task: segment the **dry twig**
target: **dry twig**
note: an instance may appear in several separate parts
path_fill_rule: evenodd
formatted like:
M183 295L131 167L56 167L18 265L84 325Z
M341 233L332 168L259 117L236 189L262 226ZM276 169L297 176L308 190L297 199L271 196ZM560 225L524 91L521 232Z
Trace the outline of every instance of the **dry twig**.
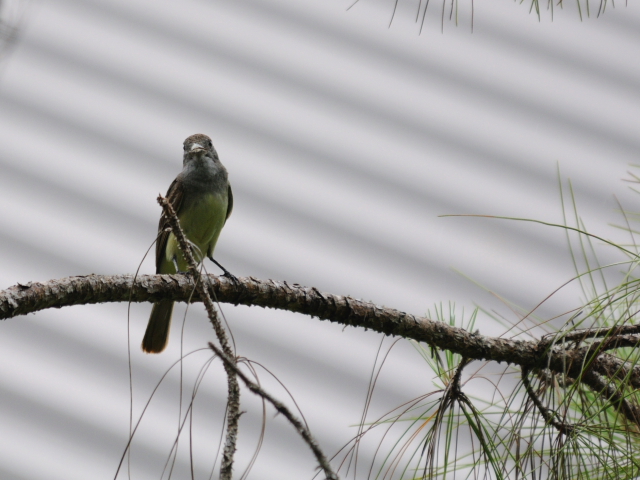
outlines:
M232 476L233 460L236 448L238 432L238 426L240 415L240 391L235 371L235 355L231 348L225 331L219 319L212 300L203 281L209 277L200 275L191 248L180 226L178 218L170 203L160 195L157 202L163 207L163 214L167 217L173 233L178 241L182 253L189 266L189 271L195 280L195 286L205 306L207 313L227 360L224 364L228 379L227 432L221 465L220 480L231 480Z
M213 344L209 342L209 347L219 356L225 365L234 371L236 375L240 378L251 391L271 403L276 409L280 413L288 419L312 450L321 468L323 469L328 480L338 480L339 478L333 471L326 457L319 447L316 441L304 424L291 413L286 406L277 400L252 381L238 368L236 363Z

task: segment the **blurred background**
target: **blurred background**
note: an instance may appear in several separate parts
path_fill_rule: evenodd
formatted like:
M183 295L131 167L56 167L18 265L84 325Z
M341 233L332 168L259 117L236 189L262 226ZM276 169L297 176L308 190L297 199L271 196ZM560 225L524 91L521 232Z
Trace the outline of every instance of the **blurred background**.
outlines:
M499 215L562 222L559 180L571 179L579 212L589 230L606 238L628 239L614 224L623 224L617 201L632 211L639 200L623 181L640 153L638 133L640 106L640 6L634 1L598 15L598 1L580 18L575 2L537 16L519 2L475 2L472 33L471 1L458 2L458 24L433 1L423 18L424 2L399 0L393 21L394 1L352 0L154 0L4 0L0 16L19 30L0 60L0 287L73 275L154 272L153 253L143 260L155 237L160 209L155 201L181 169L182 141L197 131L210 135L230 176L236 204L216 249L216 258L237 276L284 280L422 315L454 301L460 319L478 305L514 324L518 318L507 302L530 310L574 274L564 231L530 223L470 217L440 218L443 214ZM0 477L4 479L113 479L129 436L131 404L135 423L164 373L170 371L147 408L119 478L152 479L190 477L190 450L196 478L210 478L220 436L226 389L223 371L201 350L214 335L200 305L177 307L168 351L158 356L143 355L139 348L151 305L109 304L48 311L0 322ZM283 312L221 305L239 354L266 366L293 394L325 452L331 455L355 435L381 336ZM316 462L288 424L268 408L264 447L249 478L312 478ZM379 380L370 416L375 417L415 396L433 390L433 375L408 341L394 348ZM236 473L244 471L258 442L262 413L260 404L245 390ZM537 310L540 317L551 318L579 305L583 297L579 287L570 284ZM195 385L202 373L189 439L189 421L173 456L172 447ZM365 478L377 443L363 443L356 478ZM504 333L505 327L483 316L475 326L484 334ZM275 396L286 400L286 393L261 369L260 378ZM596 245L604 263L620 259L612 250ZM172 369L181 354L193 353Z

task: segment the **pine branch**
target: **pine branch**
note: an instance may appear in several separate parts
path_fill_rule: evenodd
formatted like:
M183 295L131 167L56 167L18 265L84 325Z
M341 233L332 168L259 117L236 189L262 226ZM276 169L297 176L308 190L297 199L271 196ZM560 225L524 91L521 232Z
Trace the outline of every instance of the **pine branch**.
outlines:
M581 365L586 351L558 347L542 348L539 342L489 337L440 322L344 296L322 293L315 289L272 280L262 281L251 277L239 278L237 283L226 278L208 275L207 287L219 302L280 309L304 314L348 326L361 327L382 333L416 340L440 349L452 351L473 360L488 360L509 363L531 368L547 368L569 374L578 372L574 364ZM0 320L47 309L74 305L116 302L155 302L162 299L199 302L201 297L193 292L196 282L188 275L177 274L173 275L145 275L135 278L131 275L68 277L43 283L19 284L0 292Z

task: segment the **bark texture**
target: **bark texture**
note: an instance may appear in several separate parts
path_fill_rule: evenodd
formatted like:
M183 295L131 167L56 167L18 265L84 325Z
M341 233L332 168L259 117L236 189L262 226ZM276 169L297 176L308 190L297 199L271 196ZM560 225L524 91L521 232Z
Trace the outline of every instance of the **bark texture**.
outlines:
M548 342L526 341L490 337L390 308L344 296L323 293L314 288L272 280L262 281L252 277L242 278L236 283L226 278L210 275L207 282L211 296L220 302L286 310L296 312L345 325L369 329L388 335L393 335L416 340L439 348L453 351L471 359L513 363L530 368L549 368L571 374L578 374L589 351L584 349L571 349L560 346L549 346ZM135 278L131 275L102 276L94 275L71 277L40 283L19 284L0 292L0 320L49 308L59 308L73 305L112 302L155 302L162 299L197 302L201 300L195 289L195 282L190 275L177 274L173 275L143 275Z

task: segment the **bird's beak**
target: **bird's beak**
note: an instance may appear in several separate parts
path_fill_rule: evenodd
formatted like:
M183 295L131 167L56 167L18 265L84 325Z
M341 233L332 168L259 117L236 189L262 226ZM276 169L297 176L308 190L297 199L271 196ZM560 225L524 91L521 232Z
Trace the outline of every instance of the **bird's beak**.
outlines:
M199 150L204 150L204 147L198 143L195 143L191 146L190 151L191 152L193 152Z

